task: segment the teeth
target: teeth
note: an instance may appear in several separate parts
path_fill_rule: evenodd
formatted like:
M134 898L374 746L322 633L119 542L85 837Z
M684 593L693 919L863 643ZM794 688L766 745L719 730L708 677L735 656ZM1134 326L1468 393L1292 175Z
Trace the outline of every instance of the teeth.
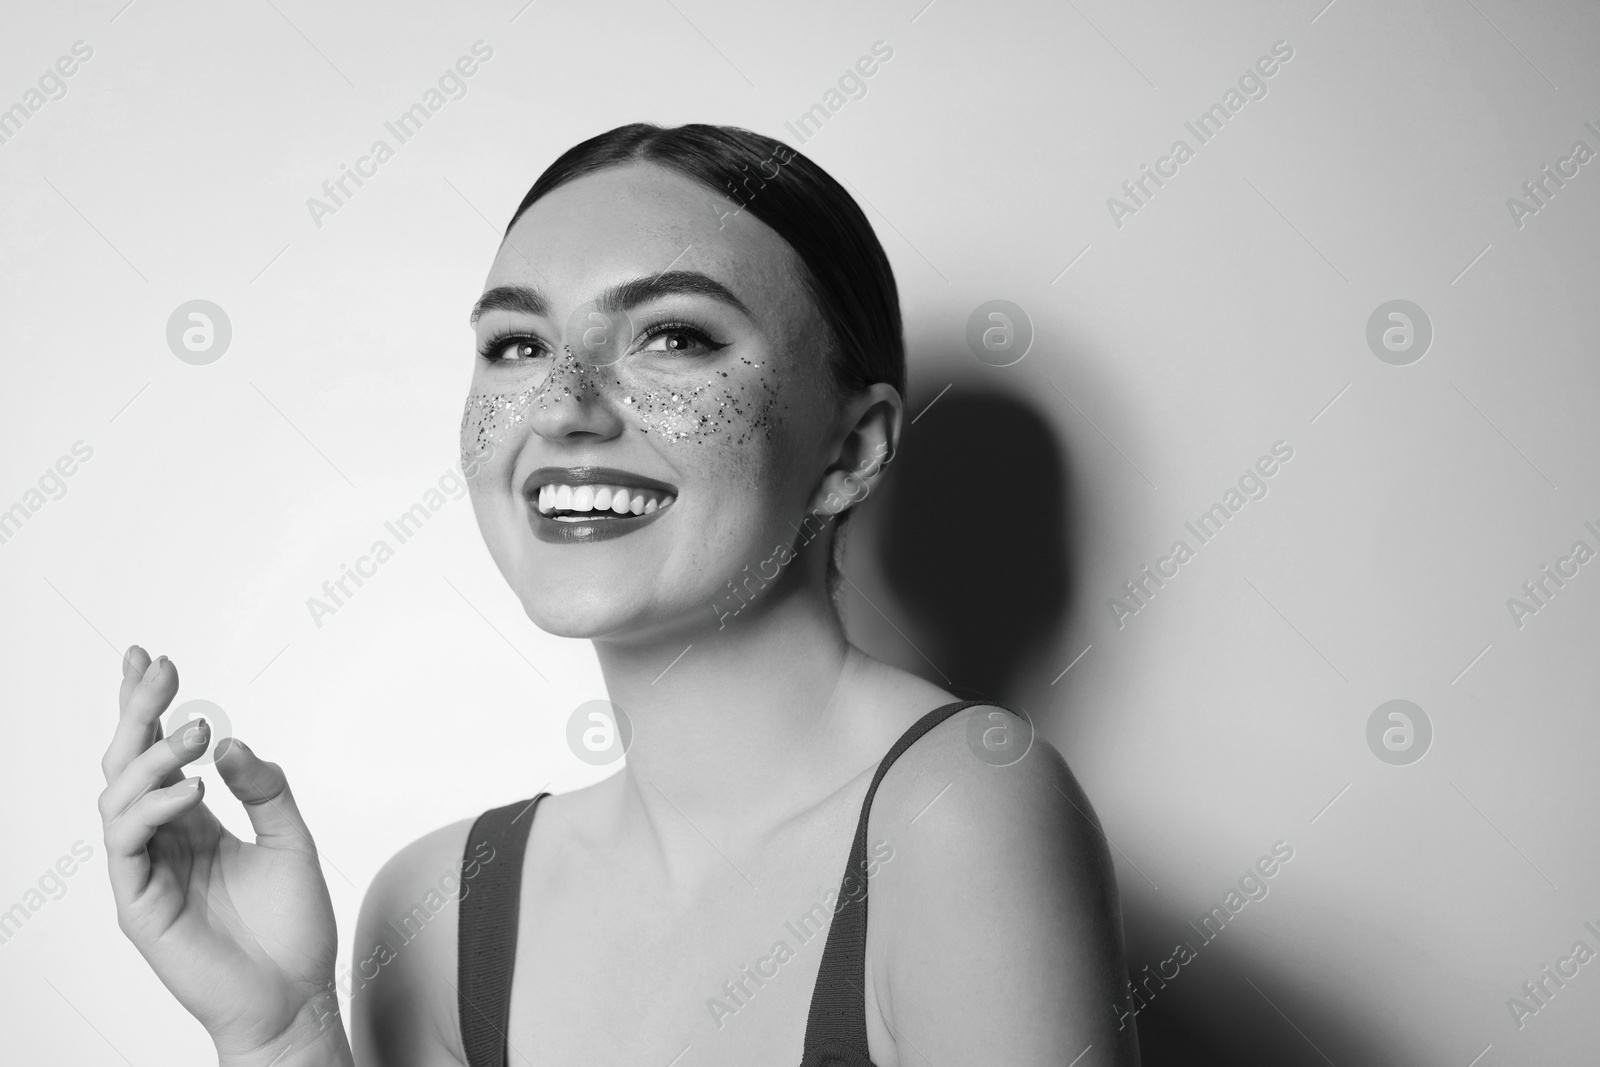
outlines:
M539 512L566 521L575 521L582 515L607 512L618 516L651 514L672 504L676 498L671 494L659 495L654 490L632 489L623 486L569 485L552 483L539 487L536 501ZM554 516L559 511L578 513L574 516Z

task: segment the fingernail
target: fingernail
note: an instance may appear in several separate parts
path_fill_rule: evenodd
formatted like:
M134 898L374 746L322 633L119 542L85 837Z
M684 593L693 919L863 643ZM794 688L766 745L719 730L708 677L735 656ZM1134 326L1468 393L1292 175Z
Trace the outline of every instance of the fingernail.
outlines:
M185 745L191 748L204 747L209 734L209 724L203 717L184 731L183 740Z
M184 780L178 787L182 792L189 793L195 792L201 787L202 779L197 777Z
M134 645L129 647L124 656L122 664L125 676L134 672L133 661L135 655L140 649L138 645Z

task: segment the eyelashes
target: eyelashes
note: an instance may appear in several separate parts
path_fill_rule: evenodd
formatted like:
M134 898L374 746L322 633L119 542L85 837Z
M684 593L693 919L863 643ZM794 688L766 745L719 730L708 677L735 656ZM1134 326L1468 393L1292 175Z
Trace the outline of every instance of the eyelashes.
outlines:
M640 340L647 343L646 351L658 351L649 345L657 338L670 338L675 335L689 340L704 349L706 355L728 347L728 343L720 343L715 341L703 330L691 324L682 322L666 322L651 328L642 335ZM685 352L684 349L663 348L658 350L664 352Z
M531 336L512 331L492 335L478 346L478 357L491 364L524 362L541 354L548 355L549 349L541 342ZM512 349L516 349L515 355L508 359L508 354Z
M631 348L668 355L708 355L726 348L732 342L717 342L704 330L690 323L679 321L667 321L649 328L636 339ZM525 363L551 356L553 351L548 344L534 335L515 330L505 330L490 336L478 346L478 356L491 365ZM652 347L657 338L669 342L677 338L679 347Z

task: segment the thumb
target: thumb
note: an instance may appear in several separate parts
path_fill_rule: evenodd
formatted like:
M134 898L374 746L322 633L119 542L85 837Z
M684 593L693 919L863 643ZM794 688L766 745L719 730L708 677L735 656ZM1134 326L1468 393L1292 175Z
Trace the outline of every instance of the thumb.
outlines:
M256 844L267 847L291 849L315 854L315 847L307 827L298 809L282 769L277 764L261 760L250 748L236 738L228 737L218 743L215 765L227 787L244 806L256 835Z

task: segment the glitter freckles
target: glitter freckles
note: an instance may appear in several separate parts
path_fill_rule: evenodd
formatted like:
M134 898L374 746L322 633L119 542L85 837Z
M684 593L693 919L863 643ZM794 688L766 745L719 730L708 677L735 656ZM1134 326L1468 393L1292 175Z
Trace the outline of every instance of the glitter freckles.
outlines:
M497 445L524 421L533 396L539 387L531 386L517 394L494 393L469 395L465 405L460 435L463 466L470 460L492 455Z
M642 382L624 381L576 359L569 350L559 367L547 377L515 393L476 393L467 397L461 429L463 457L490 455L525 422L536 404L542 408L612 390L622 392L618 403L638 421L640 433L655 432L663 441L703 443L718 436L728 436L738 446L763 436L769 439L782 422L776 387L759 363L743 358L740 362L757 372L754 383L734 382L727 371L718 371L699 384L678 383L647 388ZM631 380L640 376L630 372L624 375Z
M623 396L621 403L637 413L646 434L652 429L663 439L680 442L692 440L699 444L714 436L725 433L731 435L736 446L755 439L758 433L770 439L781 418L776 400L776 390L765 373L759 373L753 387L730 381L728 372L720 371L702 384L650 390ZM742 358L742 363L760 372L761 364Z

